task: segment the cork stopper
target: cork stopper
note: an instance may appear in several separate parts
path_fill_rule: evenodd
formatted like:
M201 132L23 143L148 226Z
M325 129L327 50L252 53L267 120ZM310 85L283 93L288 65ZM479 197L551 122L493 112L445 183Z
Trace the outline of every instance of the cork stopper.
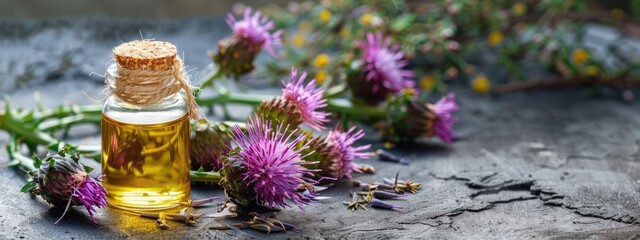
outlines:
M177 50L176 46L168 42L148 40L137 40L121 44L112 50L118 65L123 68L131 70L167 70L172 68L177 54Z

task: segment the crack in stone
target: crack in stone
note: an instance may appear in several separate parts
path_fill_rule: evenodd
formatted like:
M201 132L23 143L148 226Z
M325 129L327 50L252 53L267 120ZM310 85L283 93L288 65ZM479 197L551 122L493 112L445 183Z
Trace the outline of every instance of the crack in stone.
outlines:
M528 196L519 196L515 198L500 199L487 201L487 205L476 209L470 208L459 208L446 213L431 217L432 219L444 216L454 216L466 211L471 212L478 212L493 208L493 204L499 204L536 199L540 199L544 205L563 207L570 210L579 215L587 217L592 217L626 223L639 223L638 218L625 211L618 211L613 207L600 204L585 205L579 202L573 203L568 200L566 196L537 184L536 180L528 180L509 179L497 184L490 184L481 183L499 174L495 172L481 177L476 180L455 175L456 174L446 177L438 176L435 174L429 174L437 179L448 180L465 181L467 186L470 188L479 190L469 195L469 199L475 199L480 196L487 195L494 195L504 191L527 191L534 195Z
M519 181L513 180L509 180L500 185L477 191L477 192L470 195L471 199L481 195L496 194L502 191L507 190L525 190L530 191L532 185L533 185L534 181L532 180Z

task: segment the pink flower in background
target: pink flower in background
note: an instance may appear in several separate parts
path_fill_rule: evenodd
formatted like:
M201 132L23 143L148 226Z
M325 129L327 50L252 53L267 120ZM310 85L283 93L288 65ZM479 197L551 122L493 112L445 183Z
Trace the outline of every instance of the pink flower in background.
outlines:
M282 33L281 29L272 33L271 31L275 28L273 22L269 20L266 16L261 16L260 11L255 11L252 15L252 9L248 7L245 10L243 19L237 20L230 12L225 20L233 30L233 36L239 41L243 41L249 45L259 45L265 48L272 56L277 57L277 55L274 50L274 47L281 45L281 41L280 37Z
M408 65L408 61L404 59L404 54L399 50L399 46L392 43L390 37L384 38L381 33L367 33L367 41L357 41L356 46L362 50L363 54L361 58L364 63L363 68L365 72L365 80L371 84L371 89L373 92L383 96L387 94L395 94L406 88L411 88L415 85L412 80L413 72L409 70L403 70Z
M434 104L432 109L436 116L433 127L433 130L436 135L445 142L452 145L455 134L452 129L453 126L457 119L453 116L453 112L455 112L458 110L458 106L455 101L455 94L451 93L441 99L435 104Z

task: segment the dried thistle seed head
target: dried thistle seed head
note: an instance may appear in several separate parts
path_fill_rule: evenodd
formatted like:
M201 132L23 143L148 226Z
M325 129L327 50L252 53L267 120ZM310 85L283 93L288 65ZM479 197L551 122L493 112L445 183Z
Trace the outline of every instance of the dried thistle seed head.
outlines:
M302 118L300 113L297 109L297 106L292 102L282 98L274 98L272 99L263 101L256 111L259 116L263 116L265 119L270 120L274 124L278 124L282 123L286 126L288 125L292 130L299 126L302 122Z
M91 168L85 166L79 163L79 155L70 155L64 150L53 156L49 155L42 160L38 159L34 162L38 169L37 172L32 173L33 179L23 187L22 191L30 191L41 196L46 202L65 210L62 216L56 223L61 220L64 215L68 210L68 206L84 206L87 210L92 220L95 222L94 215L97 208L103 208L106 204L106 191L100 184L100 179L89 175Z
M226 152L230 146L229 129L223 128L222 126L210 123L205 119L201 119L193 124L191 127L191 146L190 150L191 166L192 170L197 170L201 168L206 171L217 171L221 170L223 166L221 158Z

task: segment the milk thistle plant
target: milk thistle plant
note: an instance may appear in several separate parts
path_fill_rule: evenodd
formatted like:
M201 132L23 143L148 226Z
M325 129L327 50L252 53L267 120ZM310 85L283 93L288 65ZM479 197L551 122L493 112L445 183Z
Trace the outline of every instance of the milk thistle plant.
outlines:
M225 78L237 79L250 73L261 65L254 60L263 49L275 58L284 58L277 47L288 48L282 41L282 26L260 12L247 8L241 19L229 14L227 21L233 33L219 42L217 51L211 54L215 70L201 81L203 87L196 92L211 91L210 96L197 99L200 106L239 104L254 106L256 111L249 120L238 122L201 119L191 124L191 181L217 184L224 190L227 200L240 208L251 209L256 206L275 208L299 207L318 202L317 185L352 179L356 173L373 172L373 168L355 163L360 160L372 157L371 146L357 143L367 134L360 126L383 126L379 131L385 139L395 141L413 140L417 138L437 136L449 145L455 140L453 112L457 110L454 94L448 95L441 101L431 105L422 99L414 81L415 72L409 69L412 59L392 35L382 30L382 14L372 14L360 22L372 28L352 43L351 57L335 57L328 47L326 53L315 54L314 69L293 65L286 70L289 77L282 80L282 94L278 96L265 96L231 91ZM75 126L81 124L100 124L102 106L65 106L53 109L42 108L30 109L13 108L8 98L4 107L0 115L0 128L11 135L8 149L12 160L7 164L27 170L30 176L23 190L41 196L47 202L66 211L72 206L84 206L93 220L98 210L106 205L106 192L100 184L100 175L90 174L91 169L80 162L90 160L101 161L100 147L70 144L64 141L66 134ZM244 217L253 217L244 226L265 231L295 229L266 216L252 215L244 210ZM157 219L156 225L163 229L168 227L166 219L183 221L188 224L195 224L199 214L186 213L166 215L164 220L162 214L140 213L141 217ZM319 21L332 26L343 17L331 7L319 13ZM44 156L42 148L59 154L33 160L24 156ZM408 122L416 125L418 133L397 127ZM367 202L372 206L387 206L372 197ZM210 198L202 201L191 201L184 205L193 206L214 200ZM338 64L344 64L347 68L333 68ZM339 117L342 123L331 122ZM309 76L322 76L321 80ZM332 69L342 69L339 74Z

